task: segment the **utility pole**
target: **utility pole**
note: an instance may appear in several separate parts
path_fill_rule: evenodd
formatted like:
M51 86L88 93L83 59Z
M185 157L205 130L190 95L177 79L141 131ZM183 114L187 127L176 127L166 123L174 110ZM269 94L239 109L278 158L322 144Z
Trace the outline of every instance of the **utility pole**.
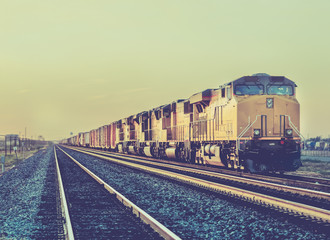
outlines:
M1 156L1 165L2 165L1 169L1 173L4 173L5 169L5 163L6 149L6 135L0 135L1 136L5 137L4 138L5 156Z
M10 154L11 156L12 146L11 147L12 138L10 134L9 139L10 147L9 145L10 150L9 148L10 152Z
M16 157L16 164L18 164L18 160L17 151L17 146L14 146L13 149L15 153Z
M7 156L7 137L5 135L5 156Z
M5 170L5 156L1 156L2 172L3 174Z
M24 161L24 138L22 141L22 149L23 159Z
M24 140L22 144L23 148L23 161L25 158L24 151L25 153L24 149L25 145L24 147L26 139L26 133L27 129L25 126L25 133Z

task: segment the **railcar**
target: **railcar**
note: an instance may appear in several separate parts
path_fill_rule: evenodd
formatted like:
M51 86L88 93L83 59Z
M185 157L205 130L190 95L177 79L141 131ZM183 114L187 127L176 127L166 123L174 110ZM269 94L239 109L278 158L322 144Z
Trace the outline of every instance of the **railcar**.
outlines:
M172 159L196 164L220 166L228 168L243 169L253 172L277 171L281 172L297 170L301 166L300 155L300 147L301 135L299 131L300 127L300 105L296 98L296 83L283 76L272 76L265 74L257 74L250 76L245 76L225 84L215 89L207 89L193 95L187 99L180 99L171 103L121 119L89 132L89 147L131 154L135 154L164 159Z
M89 147L90 136L88 135L91 133L87 132L82 132L77 135L78 137L78 145L80 146L84 146Z

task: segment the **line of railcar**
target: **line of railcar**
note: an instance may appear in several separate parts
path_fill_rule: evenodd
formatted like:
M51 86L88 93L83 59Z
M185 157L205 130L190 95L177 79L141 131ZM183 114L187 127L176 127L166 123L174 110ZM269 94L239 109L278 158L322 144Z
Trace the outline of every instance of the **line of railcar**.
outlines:
M271 76L267 74L256 74L251 76L245 76L223 85L215 89L210 89L197 93L186 99L181 99L165 105L127 117L85 133L80 133L76 136L63 140L63 144L101 149L123 153L143 155L156 158L173 159L198 164L219 166L237 169L243 169L253 172L277 171L281 172L297 170L301 166L300 155L300 145L302 137L300 133L300 105L296 98L296 84L284 76Z

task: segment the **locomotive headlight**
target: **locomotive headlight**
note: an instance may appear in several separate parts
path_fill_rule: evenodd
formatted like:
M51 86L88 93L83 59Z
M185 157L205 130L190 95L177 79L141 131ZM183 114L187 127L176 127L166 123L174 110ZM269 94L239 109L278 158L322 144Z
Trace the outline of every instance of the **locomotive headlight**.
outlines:
M254 136L256 137L260 137L261 133L261 130L259 129L254 129Z
M286 129L286 131L285 132L287 137L292 137L293 131L292 129Z

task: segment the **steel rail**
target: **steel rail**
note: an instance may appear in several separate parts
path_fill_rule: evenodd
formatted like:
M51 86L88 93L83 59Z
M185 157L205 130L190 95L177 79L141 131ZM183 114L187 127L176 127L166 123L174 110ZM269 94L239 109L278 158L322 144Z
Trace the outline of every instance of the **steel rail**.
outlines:
M156 162L151 162L147 160L137 160L132 157L124 156L120 156L120 158L129 160L130 161L145 163L150 165L151 164L155 166L164 167L177 170L182 171L214 177L221 179L234 181L238 182L242 182L248 184L256 186L266 187L272 189L280 191L284 191L305 196L309 196L330 201L330 193L312 190L304 188L288 186L275 183L268 182L260 180L250 179L245 177L237 176L214 172L193 168L178 166L170 165L162 163ZM76 151L89 152L93 152L91 151L78 150ZM105 155L110 155L109 153Z
M123 195L117 191L105 182L91 171L80 163L70 155L62 149L59 146L58 148L65 154L81 168L106 189L110 194L114 194L119 201L131 210L133 214L140 218L141 220L147 224L153 229L161 235L164 239L169 240L177 240L182 239L176 235L171 231L151 216L143 210L137 206Z
M84 152L80 150L75 150L82 152L86 154L114 162L119 164L141 170L161 176L182 182L199 187L201 187L209 190L238 198L245 201L256 203L260 205L268 206L274 209L280 210L286 212L293 213L301 217L302 216L320 221L326 224L330 224L330 211L300 203L295 202L282 199L242 189L208 181L165 170L157 169L150 167L113 158L89 152Z
M62 179L57 158L56 149L54 145L54 151L56 166L57 171L58 183L60 195L61 206L62 212L62 216L65 220L63 224L65 231L65 239L72 240L74 240L74 236L72 227L71 220L68 208L68 206L65 195Z
M154 158L147 157L138 155L129 155L121 153L109 152L101 150L84 148L80 147L66 146L64 147L75 149L81 149L85 151L97 152L110 156L119 157L123 157L146 160L146 161L181 166L185 166L189 168L196 169L203 169L207 171L226 174L229 175L233 175L248 178L267 181L287 185L293 185L313 188L314 190L318 190L326 192L330 192L330 179L320 178L312 178L303 176L289 175L279 175L279 176L260 174L255 174L234 171L230 169L215 168L215 167L203 165L199 165L188 163L179 162Z

